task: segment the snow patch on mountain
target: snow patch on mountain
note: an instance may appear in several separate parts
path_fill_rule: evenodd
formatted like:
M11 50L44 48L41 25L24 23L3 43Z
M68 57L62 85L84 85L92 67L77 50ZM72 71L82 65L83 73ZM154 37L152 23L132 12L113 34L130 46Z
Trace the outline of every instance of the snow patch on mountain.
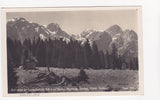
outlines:
M46 38L43 34L40 34L40 37L43 41L47 39Z
M48 33L49 33L53 36L57 34L57 32L55 31L51 31L48 29L47 28Z
M34 22L30 21L28 22L31 24Z
M45 31L45 34L46 32L49 36L50 32L43 26L40 27Z
M35 30L37 32L39 32L39 27L36 27Z
M17 19L12 18L14 19L9 19L8 22L10 21L13 22Z
M46 28L47 28L47 25L42 25Z
M63 41L67 41L65 42L68 43L70 42L70 39L63 37Z

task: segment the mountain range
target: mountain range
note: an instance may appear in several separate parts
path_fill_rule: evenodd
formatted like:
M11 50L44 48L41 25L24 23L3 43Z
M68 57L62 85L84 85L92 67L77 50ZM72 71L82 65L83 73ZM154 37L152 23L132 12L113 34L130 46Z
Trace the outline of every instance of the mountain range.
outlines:
M22 42L26 39L31 39L31 41L34 38L38 39L37 38L39 37L44 40L48 38L54 39L57 38L57 39L59 38L63 38L63 40L68 41L70 40L71 36L61 29L59 25L55 23L50 23L49 25L45 26L32 22L25 20L27 19L21 18L13 18L13 19L8 21L7 24L7 36L11 38L12 39L17 39L21 41Z
M58 39L62 38L63 40L64 41L69 42L71 38L75 40L76 40L80 41L82 45L88 39L92 47L92 43L95 41L99 50L103 51L105 54L107 50L110 53L112 53L112 46L113 44L116 46L118 54L119 55L127 57L137 57L138 55L138 37L136 32L135 31L126 29L127 30L122 30L119 25L114 25L105 30L99 30L89 29L85 30L81 33L77 35L69 35L68 33L61 29L61 28L58 24L54 23L51 23L46 26L36 23L28 21L24 18L14 18L8 21L7 22L7 37L8 37L14 40L19 40L22 42L26 39L31 39L31 40L40 38L44 40L49 38L52 39Z

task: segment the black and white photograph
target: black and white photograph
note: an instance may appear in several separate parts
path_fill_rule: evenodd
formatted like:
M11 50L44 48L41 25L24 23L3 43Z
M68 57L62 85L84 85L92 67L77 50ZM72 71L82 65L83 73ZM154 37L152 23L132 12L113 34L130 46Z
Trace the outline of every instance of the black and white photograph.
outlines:
M86 92L92 93L93 92L106 92L104 93L113 92L136 92L140 91L143 85L141 81L142 61L141 51L142 33L140 30L141 26L139 18L139 8L135 7L90 7L86 8L80 7L70 8L50 8L47 12L47 7L37 11L33 9L25 10L18 8L15 11L10 9L11 10L5 12L5 20L6 38L5 36L6 44L6 66L2 66L6 71L6 88L7 94L32 93L72 93L77 92L81 93Z

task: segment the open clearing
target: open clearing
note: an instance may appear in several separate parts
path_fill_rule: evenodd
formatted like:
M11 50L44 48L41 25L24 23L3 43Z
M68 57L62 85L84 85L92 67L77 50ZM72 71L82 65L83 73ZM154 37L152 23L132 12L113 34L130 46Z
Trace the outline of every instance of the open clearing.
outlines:
M89 78L89 84L87 83L82 83L77 86L68 85L66 86L55 86L49 85L45 83L32 84L31 86L22 86L22 81L24 83L33 79L37 76L39 72L43 72L48 73L47 68L43 67L39 67L38 70L31 70L27 71L18 69L17 72L17 76L19 76L19 79L18 84L19 84L18 88L39 88L48 88L53 89L49 92L57 92L60 90L64 92L65 90L65 92L70 88L75 88L75 91L80 91L81 88L86 88L86 91L93 91L95 88L95 91L102 91L100 90L107 91L134 91L138 90L138 71L136 70L115 70L107 69L97 70L89 69L85 69L85 71ZM80 70L78 69L71 69L67 68L67 69L54 68L50 68L51 71L55 72L55 74L59 76L63 76L63 75L69 78L71 78L77 76ZM38 92L39 90L35 91ZM59 89L62 88L64 89Z

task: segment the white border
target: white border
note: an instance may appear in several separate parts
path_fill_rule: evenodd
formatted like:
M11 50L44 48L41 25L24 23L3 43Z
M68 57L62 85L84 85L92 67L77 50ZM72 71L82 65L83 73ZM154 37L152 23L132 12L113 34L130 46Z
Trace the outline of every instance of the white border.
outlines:
M2 8L2 44L2 62L3 68L2 66L3 72L3 96L11 96L15 97L20 96L94 96L92 95L97 96L114 95L143 95L143 55L143 51L142 40L143 42L142 35L142 13L141 8L140 6L128 7L122 7L119 6L115 7L66 7L48 8ZM41 93L23 94L25 95L19 94L8 94L7 91L8 90L7 83L7 65L6 58L7 60L6 51L6 13L9 12L40 12L57 11L77 11L81 10L82 11L91 10L95 11L93 10L132 10L137 10L137 20L138 26L137 24L138 32L137 30L138 38L138 42L139 64L139 90L137 91L128 91L110 92L74 92L50 93Z

